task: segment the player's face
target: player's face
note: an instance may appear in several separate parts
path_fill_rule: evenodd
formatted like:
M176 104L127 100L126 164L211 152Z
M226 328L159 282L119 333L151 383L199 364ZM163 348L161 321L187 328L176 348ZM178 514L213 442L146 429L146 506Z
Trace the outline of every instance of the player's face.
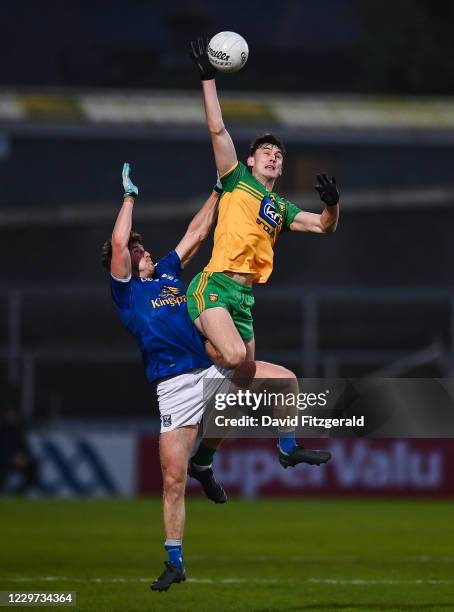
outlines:
M281 150L275 145L265 143L255 151L254 155L248 158L248 165L252 167L252 172L254 176L261 176L268 179L275 180L282 174L283 158Z
M149 252L145 250L143 246L139 243L134 243L130 248L132 271L136 274L138 274L142 277L151 277L153 274L155 269L155 265L152 260Z

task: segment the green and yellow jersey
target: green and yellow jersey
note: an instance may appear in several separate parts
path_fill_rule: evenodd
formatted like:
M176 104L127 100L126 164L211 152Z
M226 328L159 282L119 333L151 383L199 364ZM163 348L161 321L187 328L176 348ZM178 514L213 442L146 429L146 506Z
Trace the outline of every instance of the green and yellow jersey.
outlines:
M300 209L274 192L270 192L252 175L244 164L237 162L221 179L224 190L219 202L219 214L214 236L214 245L211 258L204 270L208 272L221 272L225 271L254 274L254 283L265 283L272 273L274 252L273 248L281 231L289 229Z

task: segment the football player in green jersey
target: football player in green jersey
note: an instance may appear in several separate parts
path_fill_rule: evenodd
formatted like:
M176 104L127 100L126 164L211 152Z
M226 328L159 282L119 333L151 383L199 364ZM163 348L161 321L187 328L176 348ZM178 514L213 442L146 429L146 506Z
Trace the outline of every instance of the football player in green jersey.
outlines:
M208 60L206 41L200 37L191 43L191 55L200 73L207 124L210 132L216 165L224 191L219 203L219 215L215 233L213 253L210 261L202 273L195 277L188 288L188 310L197 327L218 351L224 366L234 368L244 361L254 360L255 349L251 309L254 303L252 288L253 283L265 283L272 272L274 244L282 230L327 234L335 231L339 214L339 194L335 179L324 174L318 175L316 188L325 206L321 215L303 211L274 192L275 182L282 173L285 150L281 142L274 135L266 134L252 143L246 166L238 161L234 144L224 124L215 83L215 69Z

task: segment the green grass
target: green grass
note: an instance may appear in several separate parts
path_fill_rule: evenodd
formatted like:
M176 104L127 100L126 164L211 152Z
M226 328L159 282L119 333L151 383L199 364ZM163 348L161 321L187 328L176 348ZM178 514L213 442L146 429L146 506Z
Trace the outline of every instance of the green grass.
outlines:
M68 610L101 612L154 610L203 612L328 610L364 612L370 610L454 610L454 503L433 501L293 500L230 501L224 506L217 506L203 499L189 499L187 506L187 531L184 550L189 582L172 587L167 593L151 593L147 584L161 572L164 558L160 500L27 500L6 498L0 500L0 590L53 591L77 591L77 606ZM61 578L51 581L43 580L49 576Z

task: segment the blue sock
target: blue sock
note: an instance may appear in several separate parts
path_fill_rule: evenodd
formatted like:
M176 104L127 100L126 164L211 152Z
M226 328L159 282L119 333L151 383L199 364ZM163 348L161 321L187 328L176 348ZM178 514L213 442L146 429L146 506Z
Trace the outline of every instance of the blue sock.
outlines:
M288 432L279 432L279 446L281 451L287 454L291 454L296 447L297 446L295 436L295 430Z
M168 554L168 561L181 568L183 566L182 549L182 541L180 540L166 539L164 547Z

